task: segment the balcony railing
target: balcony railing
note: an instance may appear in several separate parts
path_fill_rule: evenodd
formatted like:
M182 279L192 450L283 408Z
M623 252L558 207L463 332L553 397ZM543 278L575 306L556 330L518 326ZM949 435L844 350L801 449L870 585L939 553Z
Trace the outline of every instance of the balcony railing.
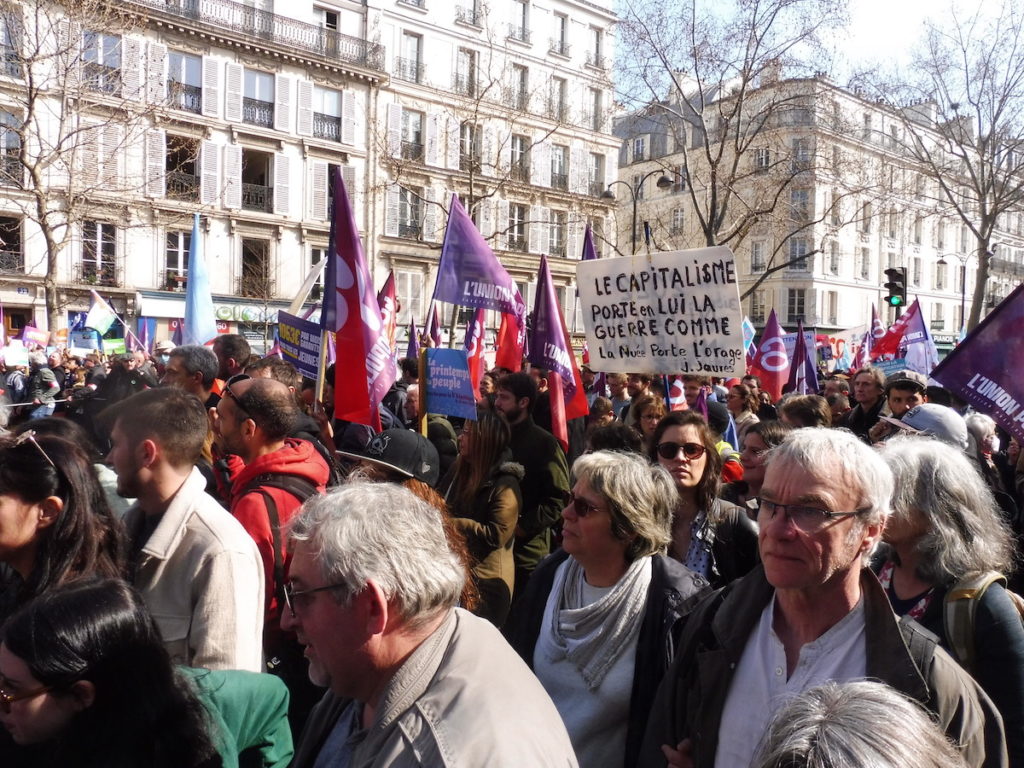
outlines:
M514 181L528 183L530 179L530 173L528 163L524 162L517 163L514 163L510 168L510 178Z
M567 122L569 113L568 106L563 99L551 99L547 105L547 113L550 118L558 122Z
M457 6L456 9L455 21L459 23L466 24L472 26L478 27L482 26L482 14L477 8L471 7Z
M24 257L21 251L0 250L0 273L6 274L17 273L24 273Z
M570 46L563 40L555 38L551 38L549 44L549 52L558 55L565 57L570 56Z
M480 154L477 150L472 152L461 152L459 159L459 170L466 172L480 169L479 168L481 160Z
M403 141L401 143L401 155L402 159L414 161L422 161L424 154L424 146L421 142Z
M524 43L530 43L530 30L526 27L516 24L509 24L507 37L509 39Z
M558 173L552 172L551 177L551 187L555 189L566 191L568 190L568 175L564 173Z
M422 223L417 220L407 220L399 223L398 232L399 236L403 238L416 239L420 239L422 235Z
M274 103L246 97L243 100L243 122L266 127L273 127L274 117Z
M242 208L246 210L258 211L272 213L273 211L273 188L268 186L254 184L242 183Z
M394 60L394 66L393 70L395 78L401 80L409 82L418 83L422 82L424 68L420 60L396 56Z
M168 269L165 274L165 278L164 289L176 292L184 292L186 289L187 275L179 273L176 269Z
M377 70L383 70L384 49L381 45L269 12L255 9L235 0L128 0L129 4L150 8L155 12L186 19L220 34L229 31L247 39L260 40L297 50Z
M22 60L20 55L17 50L9 47L0 47L0 74L10 77L17 78L22 78Z
M109 262L97 263L93 261L81 261L76 265L75 278L77 282L110 287L117 286L119 282L119 271L113 263Z
M166 171L166 197L175 200L194 202L198 202L200 195L200 179L192 173L177 171Z
M600 197L605 190L605 186L602 182L596 181L590 181L588 185L588 192L591 197Z
M319 113L313 113L313 133L314 137L326 139L341 142L341 128L342 118L335 116L327 115Z
M508 250L520 252L524 253L528 251L528 245L526 235L516 234L509 234L508 239Z
M562 257L566 257L566 246L564 242L559 243L549 244L549 255Z
M238 278L237 285L237 295L247 297L268 299L273 296L274 288L274 281L265 275L255 274L247 274Z
M0 155L0 186L9 187L16 187L20 188L23 184L24 174L24 169L17 154L18 148L12 148Z
M454 75L453 82L453 90L459 94L470 97L474 97L478 95L478 85L475 75L458 72Z
M425 8L425 0L399 0L402 4L411 6L423 9Z
M167 82L168 104L173 107L197 114L201 114L201 98L202 90L200 86L189 85L170 79Z
M586 61L585 59L586 66L597 69L604 70L607 68L606 61L603 56L593 51L588 51L586 55Z
M121 93L122 84L120 68L94 62L86 61L84 65L84 84L87 89L96 92L117 95Z

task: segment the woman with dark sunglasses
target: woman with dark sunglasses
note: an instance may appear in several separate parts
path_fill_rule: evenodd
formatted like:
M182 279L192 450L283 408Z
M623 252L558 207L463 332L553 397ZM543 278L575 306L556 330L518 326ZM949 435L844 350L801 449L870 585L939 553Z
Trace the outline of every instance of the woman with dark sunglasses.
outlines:
M757 563L758 536L756 527L739 507L718 498L721 485L722 458L716 446L716 440L703 417L693 410L673 412L660 421L653 435L649 457L652 462L666 469L674 481L678 497L673 516L669 555L703 576L715 587L723 586L750 571Z
M637 454L600 451L579 457L573 465L573 485L563 512L563 548L539 564L514 610L507 630L511 643L536 674L562 716L581 765L636 765L641 741L657 686L672 660L674 626L704 594L708 582L663 554L670 540L670 518L678 496L667 473Z

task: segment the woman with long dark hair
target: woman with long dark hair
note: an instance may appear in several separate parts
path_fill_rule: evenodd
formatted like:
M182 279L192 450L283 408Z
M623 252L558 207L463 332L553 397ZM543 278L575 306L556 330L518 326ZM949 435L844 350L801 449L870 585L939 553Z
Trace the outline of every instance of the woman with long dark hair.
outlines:
M722 458L717 448L716 439L702 416L694 411L674 411L661 420L653 434L648 456L652 463L659 464L669 472L680 496L674 511L669 555L706 578L717 588L749 572L757 562L758 537L756 528L739 507L718 498L721 485Z
M491 413L481 412L476 423L468 420L459 437L459 455L453 467L446 493L446 498L454 527L464 535L473 562L472 573L480 593L480 601L475 612L501 628L507 618L514 587L514 565L512 551L515 530L522 502L519 484L525 474L522 465L513 462L509 446L510 430L506 421Z
M112 513L88 455L76 445L56 436L36 433L29 429L16 436L0 438L0 561L5 567L0 570L0 621L29 600L50 589L82 576L118 577L122 575L125 558L125 537L121 523Z

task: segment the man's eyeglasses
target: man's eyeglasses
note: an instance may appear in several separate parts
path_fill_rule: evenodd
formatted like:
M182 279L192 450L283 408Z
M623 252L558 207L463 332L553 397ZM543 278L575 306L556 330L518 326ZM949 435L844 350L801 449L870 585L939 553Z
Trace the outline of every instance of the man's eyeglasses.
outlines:
M15 702L34 698L51 691L51 687L46 686L15 693L9 693L6 689L0 688L0 710L5 714L10 714L12 710L11 705Z
M36 432L33 430L27 430L16 437L14 441L14 446L20 446L30 442L35 447L45 460L49 463L51 467L57 470L56 465L36 439Z
M757 508L747 508L748 516L760 525L765 524L776 517L780 512L792 522L796 528L805 533L816 533L832 522L845 518L862 514L863 510L859 510L848 512L836 512L816 507L797 504L781 504L765 499L759 499Z
M293 618L296 616L296 605L303 607L309 603L298 598L302 598L317 593L336 589L346 586L343 584L334 584L301 590L295 590L291 582L286 582L283 590L285 603Z
M592 513L601 511L597 506L590 503L570 491L565 495L565 506L572 506L574 511L577 516L582 518L587 516Z
M695 460L699 458L704 454L706 449L702 444L689 442L685 443L680 443L668 441L657 444L657 454L662 458L668 460L676 459L681 451L686 459Z
M234 401L237 407L245 413L247 413L246 409L241 405L238 397L231 389L232 385L243 381L250 380L252 377L246 374L236 374L228 379L225 383L223 390L223 395Z

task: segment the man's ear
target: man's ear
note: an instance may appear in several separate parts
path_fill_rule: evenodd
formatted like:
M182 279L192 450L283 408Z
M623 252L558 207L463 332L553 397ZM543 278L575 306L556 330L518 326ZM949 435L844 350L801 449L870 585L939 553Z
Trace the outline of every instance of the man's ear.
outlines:
M390 615L388 600L378 585L371 580L367 582L366 587L354 598L365 601L366 630L368 634L377 635L382 634L387 626Z
M153 466L159 457L160 452L159 447L154 440L147 438L142 440L138 447L139 454L142 466L149 468Z

